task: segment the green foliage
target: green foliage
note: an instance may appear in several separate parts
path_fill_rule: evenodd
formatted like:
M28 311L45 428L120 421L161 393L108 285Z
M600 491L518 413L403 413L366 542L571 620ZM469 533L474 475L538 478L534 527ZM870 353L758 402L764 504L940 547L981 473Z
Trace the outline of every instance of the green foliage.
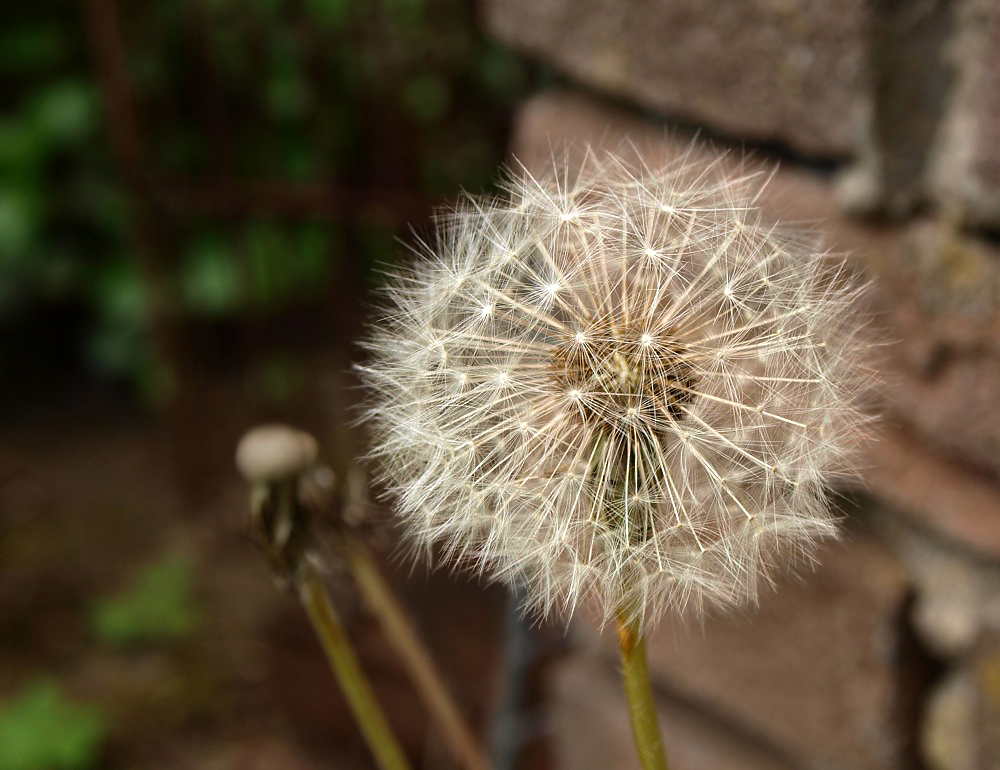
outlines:
M321 296L341 246L334 230L313 225L289 226L262 220L231 231L208 229L195 233L190 241L180 265L180 301L184 310L191 315L214 319L232 319L249 312L271 312Z
M139 0L121 11L122 31L144 153L153 175L186 178L195 186L204 175L274 180L276 189L293 182L396 189L434 196L486 189L503 154L502 120L508 106L527 86L526 70L510 52L481 38L465 0L206 0L189 9L170 0ZM68 360L72 372L82 363L96 376L128 382L152 403L173 390L174 378L153 348L149 297L138 271L133 217L139 202L118 177L87 35L76 7L52 0L0 4L0 83L5 97L0 117L0 382L9 383L10 363L21 359L25 327L38 340L47 340L46 315L54 303L69 311L74 331L59 340L74 348L51 353L46 360ZM241 220L210 216L162 216L158 208L159 246L172 271L156 290L170 319L182 325L235 323L245 316L276 315L323 297L338 266L354 259L362 276L396 253L401 230L377 233L354 221L335 226L278 221L274 211L260 210ZM50 382L61 382L58 372L43 372ZM264 379L277 382L296 378L274 375Z
M422 23L425 11L425 0L380 0L381 10L389 24L393 26L400 31L412 35L422 32Z
M2 185L0 189L0 265L7 267L15 266L22 268L27 267L26 254L32 245L44 215L44 201L38 190L29 185Z
M85 770L96 766L101 746L107 734L107 718L97 706L75 704L67 699L57 683L47 678L36 681L0 710L0 770Z
M265 400L277 404L286 404L301 391L304 385L304 376L301 365L294 357L283 354L276 354L266 358L250 372L250 390Z
M181 268L181 298L187 310L195 314L216 317L223 317L234 314L243 304L245 293L244 281L238 261L222 235L217 232L206 232L196 239L186 253Z
M25 115L14 115L0 119L0 167L6 175L22 176L37 173L46 149L44 139Z
M425 123L432 123L441 119L445 114L449 106L451 98L450 89L447 83L441 77L428 73L417 74L406 85L403 92L403 102L408 111L418 120Z
M477 75L482 85L497 99L511 99L526 86L527 74L521 61L510 50L493 44L482 47L477 64Z
M193 566L188 559L178 555L168 555L144 568L122 592L97 603L90 615L90 627L95 636L104 643L117 647L128 647L142 644L170 642L188 637L195 629L197 617L192 590L194 578Z
M329 271L331 258L334 254L334 247L325 230L311 226L302 226L292 229L283 228L271 222L261 221L248 226L245 237L249 256L253 303L260 308L273 308L285 306L295 298L312 298L324 287Z
M340 31L350 18L351 8L351 0L305 0L305 8L310 20L325 27L330 31Z
M0 72L16 74L32 73L50 69L64 61L67 57L71 48L64 30L57 25L41 21L28 21L14 24L0 31Z
M90 85L82 81L73 79L65 79L53 83L34 95L27 108L29 114L37 132L54 146L60 146L78 144L92 136L97 124L97 100Z
M292 46L282 46L275 49L270 76L266 84L265 97L269 113L278 120L290 123L302 120L306 115L311 103L311 95L309 85L298 63Z
M39 350L57 339L62 345L73 336L44 327L52 310L59 306L59 318L73 318L74 309L89 304L98 292L93 284L110 265L121 259L124 218L107 216L107 195L108 185L101 182L99 143L94 141L100 129L100 108L89 62L84 58L76 13L58 13L49 0L33 4L4 4L0 14L0 83L3 87L4 107L0 121L0 368L0 383L34 392L36 378L58 383L61 373L32 367L74 367L66 359L80 357L78 351ZM122 345L83 344L87 339L105 337L106 315L80 325L79 350L121 349ZM137 344L148 350L148 340L141 334ZM119 343L125 335L116 330L113 341ZM121 366L134 367L134 356Z
M148 320L148 305L146 291L133 260L123 257L98 267L90 277L91 298L96 310L96 321L87 340L90 362L100 371L109 376L137 373L145 369L150 363L146 340Z

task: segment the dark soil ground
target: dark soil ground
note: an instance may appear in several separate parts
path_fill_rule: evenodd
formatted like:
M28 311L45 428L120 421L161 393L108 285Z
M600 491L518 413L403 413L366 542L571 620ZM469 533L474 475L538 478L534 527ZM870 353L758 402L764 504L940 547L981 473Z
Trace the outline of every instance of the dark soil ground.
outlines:
M109 734L101 753L102 768L184 768L293 770L374 767L294 595L279 591L243 529L247 490L232 466L232 451L241 432L261 419L286 418L317 434L328 458L343 435L344 413L337 405L343 356L327 352L313 354L303 368L305 389L291 405L275 409L255 403L244 383L220 377L201 383L183 407L154 417L110 393L71 393L19 413L0 433L0 704L40 676L54 676L73 700L99 704L109 716ZM386 523L371 542L440 666L454 695L480 734L488 733L495 707L503 653L501 639L507 592L470 576L411 569L395 552L395 537ZM181 554L193 563L196 624L191 634L119 648L96 637L87 621L97 600L120 591L139 570L167 554ZM385 639L355 599L350 585L334 570L330 576L333 592L379 697L417 768L442 769L454 767ZM543 716L521 755L520 768L547 767ZM559 646L560 632L543 627L532 632L547 650ZM530 698L538 702L537 684L545 665L545 656L534 665L529 684Z

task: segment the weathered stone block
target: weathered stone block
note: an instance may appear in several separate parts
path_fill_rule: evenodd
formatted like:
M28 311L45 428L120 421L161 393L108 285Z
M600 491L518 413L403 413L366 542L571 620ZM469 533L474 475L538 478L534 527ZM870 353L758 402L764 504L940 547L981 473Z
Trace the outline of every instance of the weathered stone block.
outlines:
M630 151L652 166L686 158L706 157L718 163L721 171L729 176L757 176L760 183L758 201L767 217L814 231L826 245L839 251L857 251L860 257L877 256L876 265L892 261L888 253L896 248L897 230L893 228L869 228L841 215L830 181L821 175L789 165L778 166L735 148L705 142L678 130L672 131L627 111L575 93L564 91L550 93L534 98L523 105L515 119L511 143L512 154L529 171L540 172L551 166L552 153L561 153L563 145Z
M548 701L551 711L551 748L556 767L560 770L634 770L638 768L621 678L607 659L578 651L553 670L548 683ZM686 703L661 695L656 702L668 763L677 770L792 770L796 767L777 751L748 736L728 728Z
M975 728L975 689L973 679L964 669L952 672L936 687L926 706L924 723L920 739L922 756L929 770L978 770Z
M992 0L964 0L957 3L955 30L948 48L949 58L956 74L956 81L950 96L932 161L931 186L940 204L946 211L959 213L968 223L1000 229L1000 7Z
M929 770L993 770L1000 766L1000 646L996 637L983 645L972 658L958 665L939 683L928 704L923 722L921 745L924 761Z
M908 691L901 670L910 652L904 628L908 586L903 568L885 548L861 532L851 532L843 544L832 544L822 550L818 569L801 580L787 578L761 599L759 608L736 615L708 617L699 626L683 619L666 618L647 640L651 676L658 690L693 704L793 760L796 766L852 770L888 770L904 766L907 736L912 728ZM586 645L612 660L617 652L613 633L598 633L582 620L574 626Z
M651 666L662 684L700 700L802 759L805 763L828 767L891 768L900 762L905 728L900 722L902 706L897 676L902 610L906 591L905 576L895 561L875 543L853 538L849 546L831 546L821 555L822 565L804 584L785 581L774 595L763 598L759 610L747 618L712 618L705 622L704 634L667 625L650 641Z
M988 478L931 450L921 441L912 435L883 424L874 442L869 445L862 469L868 490L898 513L954 543L960 544L973 552L991 559L1000 558L1000 489Z
M589 86L684 120L702 123L722 132L758 141L783 143L805 153L823 156L843 156L851 151L856 125L868 102L867 61L868 4L863 0L775 0L771 2L711 2L696 0L648 3L637 0L484 0L483 9L487 25L493 33L517 47L534 54Z
M944 108L953 88L953 75L943 52L951 40L956 4L950 0L895 0L868 3L871 11L868 57L871 97L866 116L857 164L844 177L840 192L845 207L853 211L886 214L895 218L906 218L927 197L925 188L929 151L938 136Z
M943 543L914 528L896 525L895 520L887 518L882 521L916 588L916 598L912 610L913 625L926 647L941 658L957 658L969 655L984 639L1000 638L1000 565L976 558L967 551Z
M886 361L890 374L886 390L889 409L924 438L959 459L970 462L1000 475L1000 410L996 409L1000 393L1000 251L985 242L959 233L947 225L925 222L912 226L893 255L877 267L882 303L888 310L886 320L897 343L886 347Z

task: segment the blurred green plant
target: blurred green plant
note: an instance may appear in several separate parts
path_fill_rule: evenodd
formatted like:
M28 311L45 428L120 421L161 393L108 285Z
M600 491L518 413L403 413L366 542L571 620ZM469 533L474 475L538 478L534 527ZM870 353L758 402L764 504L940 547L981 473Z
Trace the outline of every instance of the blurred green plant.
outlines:
M450 195L460 188L489 192L494 169L504 156L506 115L530 82L521 60L477 32L472 6L463 0L253 0L202 0L180 5L166 0L118 3L142 142L155 171L188 179L193 187L206 175L392 189L430 196ZM152 326L132 232L137 201L122 185L115 171L89 48L74 7L53 0L28 4L6 3L0 9L0 255L0 330L17 332L0 335L0 383L34 393L36 382L64 382L79 367L102 378L127 382L154 402L162 398L172 378L152 345ZM399 247L386 248L367 226L347 221L336 226L276 219L275 212L259 210L238 221L183 213L161 224L161 250L168 255L171 274L164 291L173 321L234 327L248 317L276 316L324 297L339 267L349 260L367 277L376 261L391 260ZM57 335L47 325L55 310L74 321Z
M295 357L287 354L278 353L267 356L250 370L247 377L247 388L251 396L257 399L275 404L287 404L303 389L305 382L301 364Z
M46 677L33 682L9 703L0 708L0 770L84 770L97 766L100 750L108 731L108 720L100 708L93 705L78 704L68 700L57 682Z
M101 642L119 648L176 641L189 637L196 630L197 614L193 595L194 567L188 558L175 554L169 554L143 568L125 589L116 595L102 599L93 607L89 617L91 631Z
M204 229L194 234L184 249L179 267L180 303L185 313L198 317L218 319L236 318L248 313L271 312L321 297L341 248L336 230L307 224L289 226L261 219L229 233L216 229Z

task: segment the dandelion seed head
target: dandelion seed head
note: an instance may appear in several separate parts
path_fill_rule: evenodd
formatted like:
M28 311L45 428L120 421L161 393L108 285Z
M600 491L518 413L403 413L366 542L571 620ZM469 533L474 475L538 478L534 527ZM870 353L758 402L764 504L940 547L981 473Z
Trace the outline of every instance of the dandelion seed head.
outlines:
M424 550L439 542L447 558L472 561L491 577L523 585L535 610L568 614L581 603L597 603L608 618L627 607L649 627L664 612L750 602L778 565L809 555L819 540L836 534L836 522L823 493L825 480L851 474L851 457L866 424L856 397L866 384L856 302L860 289L841 260L824 253L808 238L772 227L755 207L750 181L725 179L704 164L680 163L658 170L590 152L580 168L557 163L548 177L510 176L504 197L489 202L470 198L440 220L435 244L425 246L416 263L390 280L385 309L366 340L371 360L359 370L369 389L367 417L382 482L396 503L411 542Z

